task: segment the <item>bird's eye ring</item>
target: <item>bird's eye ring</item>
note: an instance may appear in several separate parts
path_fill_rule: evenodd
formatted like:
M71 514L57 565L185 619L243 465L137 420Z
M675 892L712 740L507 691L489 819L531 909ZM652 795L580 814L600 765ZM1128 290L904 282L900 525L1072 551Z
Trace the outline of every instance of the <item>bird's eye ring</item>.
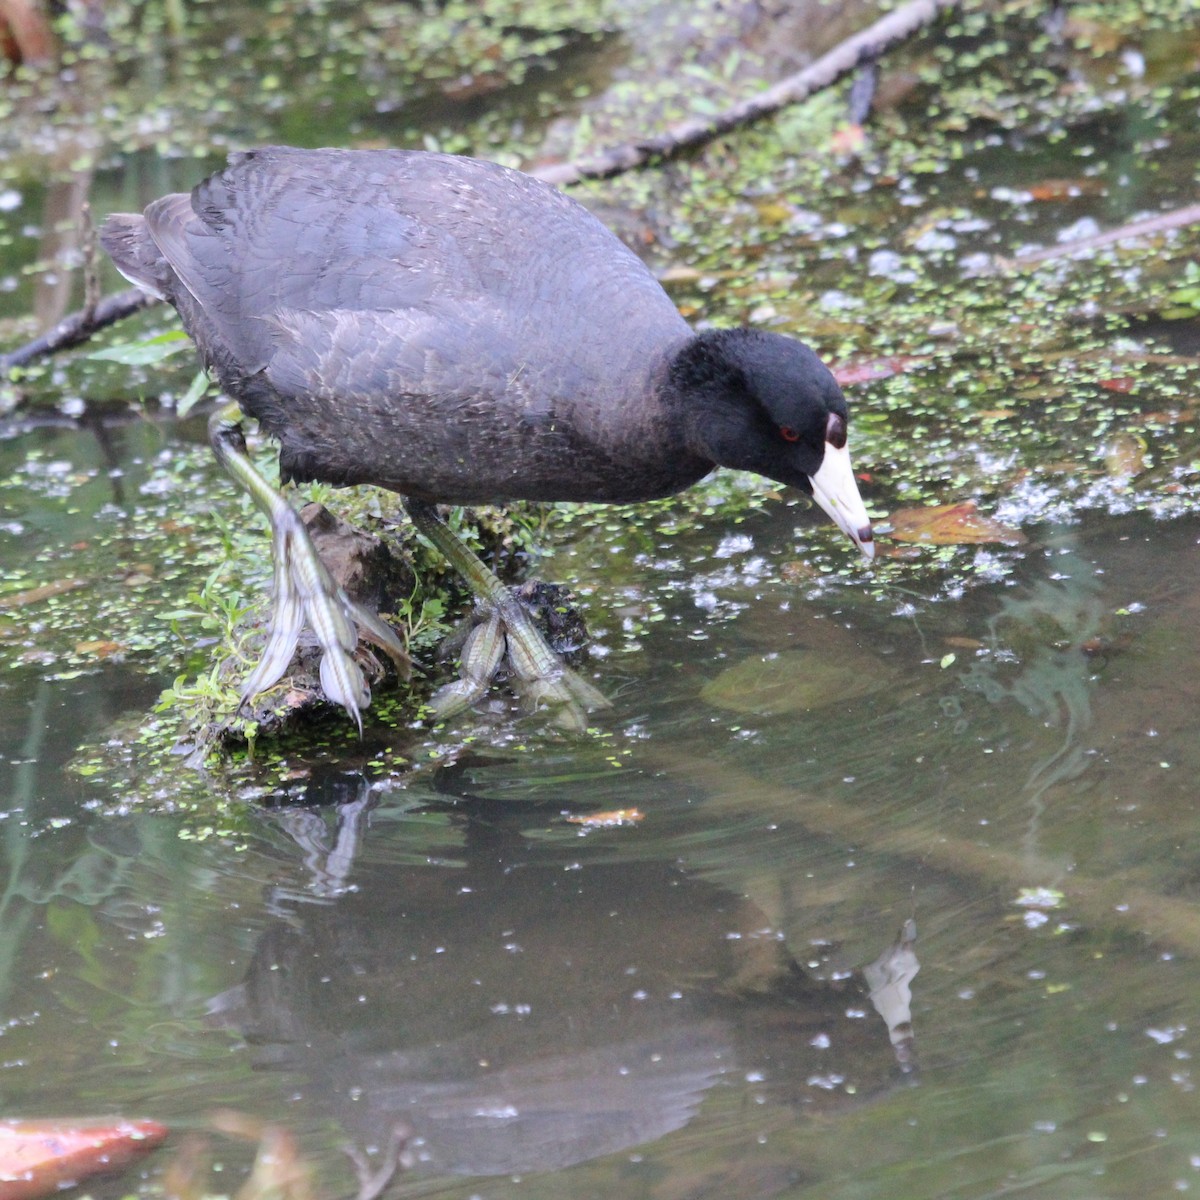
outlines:
M840 414L830 413L827 420L826 435L826 441L836 449L844 448L847 438L846 420Z
M780 435L785 441L793 443L798 441L800 437L799 431L792 427L784 425L779 427L779 431Z

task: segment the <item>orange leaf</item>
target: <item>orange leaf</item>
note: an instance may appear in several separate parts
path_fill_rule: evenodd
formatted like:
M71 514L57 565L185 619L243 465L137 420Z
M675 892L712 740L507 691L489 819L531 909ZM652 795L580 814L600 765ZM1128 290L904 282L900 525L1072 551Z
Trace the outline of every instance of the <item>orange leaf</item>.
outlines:
M123 651L126 647L118 642L107 640L91 640L75 644L75 652L84 655L89 655L99 658L106 658Z
M1047 179L1028 186L1026 190L1035 201L1054 201L1080 197L1086 195L1101 195L1106 193L1106 187L1103 181L1099 179L1086 177L1073 179Z
M1022 532L978 513L974 500L955 504L923 508L901 509L892 514L889 519L892 529L890 536L896 541L941 545L996 543L1011 545L1023 544L1026 540Z
M637 808L613 810L584 815L569 815L565 818L568 822L581 825L587 828L610 828L639 823L643 819L643 815Z
M839 127L832 135L830 141L830 148L834 154L859 154L866 143L866 134L864 128L857 124L850 124Z
M37 1200L95 1174L120 1169L138 1156L159 1144L168 1134L167 1128L153 1121L114 1119L102 1124L47 1120L32 1121L16 1120L0 1121L0 1200Z

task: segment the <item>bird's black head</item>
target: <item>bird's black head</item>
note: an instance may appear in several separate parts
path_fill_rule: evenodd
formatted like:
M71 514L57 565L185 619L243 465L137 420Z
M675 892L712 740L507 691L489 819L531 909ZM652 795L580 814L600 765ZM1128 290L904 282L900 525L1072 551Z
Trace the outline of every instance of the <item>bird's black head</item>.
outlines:
M809 347L789 337L755 330L735 329L702 332L682 349L671 366L671 392L682 408L691 448L716 464L754 472L809 493L870 559L874 553L869 522L851 470L847 444L848 405L833 375Z

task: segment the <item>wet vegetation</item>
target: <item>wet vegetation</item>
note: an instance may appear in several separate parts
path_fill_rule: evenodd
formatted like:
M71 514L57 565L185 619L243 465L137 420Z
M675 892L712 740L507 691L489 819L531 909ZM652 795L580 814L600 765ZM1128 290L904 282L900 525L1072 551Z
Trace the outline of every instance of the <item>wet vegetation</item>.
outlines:
M716 1090L664 1156L573 1167L577 1190L619 1194L972 1194L1116 1195L1196 1183L1189 1013L1194 994L1196 514L1200 497L1200 225L1069 254L1099 232L1196 201L1200 155L1200 5L1169 0L969 4L886 59L874 110L861 131L847 126L849 83L677 161L574 190L649 258L692 322L758 325L801 335L851 378L854 457L884 553L869 573L801 499L727 472L675 499L627 510L561 506L482 515L473 535L512 572L570 581L590 622L596 675L616 692L616 711L579 739L521 718L501 695L451 727L432 727L422 705L440 671L433 649L465 603L448 585L413 594L403 615L423 676L377 689L363 740L338 713L277 738L233 713L270 578L266 532L211 462L201 405L179 415L196 377L190 352L139 365L91 354L177 330L171 313L155 307L83 347L0 378L0 668L9 689L11 800L0 833L9 880L0 899L0 993L18 996L6 1062L35 1046L41 1091L14 1067L13 1095L38 1111L148 1100L185 1122L223 1098L287 1120L283 1090L200 1011L237 981L255 946L349 887L298 831L305 804L370 794L375 839L354 888L403 875L412 910L514 841L552 867L682 862L692 899L730 917L704 887L748 899L823 980L868 960L914 910L937 950L917 1020L932 1035L926 1088L890 1091L858 1057L844 1073L814 1068L800 1100L748 1082ZM0 80L0 348L13 347L83 300L82 198L99 214L190 185L232 148L255 142L431 146L525 165L583 153L725 103L795 67L796 42L735 5L567 0L426 4L148 2L72 7L55 24L59 62L10 66ZM886 536L891 513L968 501L1014 536L967 544ZM303 491L420 556L386 492ZM342 1194L348 1173L328 1111L304 1114L304 1152L320 1159L317 1195ZM561 815L645 812L637 828L581 828ZM562 1177L548 1173L502 1194L561 1195ZM205 1156L180 1176L194 1196L212 1191ZM596 913L617 909L629 884L600 888ZM33 985L18 963L53 964ZM845 5L846 32L871 15ZM169 1084L181 1061L197 1082ZM274 448L252 447L270 473Z
M844 96L834 92L719 144L699 158L585 189L602 211L622 210L628 235L649 245L683 311L712 324L750 323L802 333L832 361L892 360L896 373L856 388L856 459L869 467L875 511L973 498L1012 527L1072 519L1086 509L1170 516L1193 509L1200 480L1196 439L1196 366L1176 350L1168 314L1186 338L1196 239L1192 231L1024 267L1021 248L1088 235L1152 195L1159 206L1190 196L1196 90L1187 70L1194 51L1166 9L1147 12L1132 53L1120 12L1073 10L1058 29L1017 7L971 11L894 65L897 96L880 109L862 141L843 148ZM503 4L429 10L273 10L261 29L232 6L195 6L185 28L167 37L165 9L119 9L103 33L116 47L103 122L86 121L94 146L62 173L65 180L101 164L114 149L186 158L169 176L183 186L228 145L270 136L292 141L415 142L527 162L542 124L513 139L532 70L561 87L581 45L606 62L616 29L595 6L555 5L518 25ZM128 513L113 504L111 534L6 572L5 585L22 606L49 586L35 646L9 632L8 648L62 671L84 670L115 653L167 670L189 643L198 651L164 701L186 731L231 708L232 684L246 659L228 640L261 594L264 575L252 514L232 498L200 449L183 457L173 442L143 486L160 501ZM82 355L19 374L23 412L36 411L58 393L58 412L96 411L96 396L142 391L141 420L161 421L193 382L187 355L136 369ZM752 82L770 63L746 49L717 65L705 41L681 45L686 71L642 87L639 120L666 120ZM1004 572L1019 555L938 546L876 570L869 588L883 605L901 580L935 598ZM749 489L717 481L719 490L616 516L558 508L531 520L600 531L659 526L762 500ZM35 72L9 89L10 130L32 145L29 122L68 100L89 57L87 31L68 29L67 75ZM98 471L87 477L32 457L5 482L14 509L28 493L71 505L109 502ZM572 83L569 107L585 105L567 152L631 122L632 77L589 100L587 83ZM813 588L833 585L850 568L826 531L816 531ZM477 118L453 85L467 79L512 91ZM421 633L443 632L444 600L413 597ZM286 43L301 73L288 90L268 65ZM6 159L13 197L32 203L19 153ZM170 63L170 87L147 75L146 46ZM395 510L387 496L371 496L359 511L376 523ZM36 262L13 278L17 299L41 277ZM139 320L141 335L171 326L159 309ZM428 127L433 101L460 126ZM341 130L323 116L374 110ZM112 578L114 538L133 569ZM620 75L636 70L639 51L625 44ZM565 98L541 88L536 99L560 112ZM62 112L46 135L68 138ZM254 720L223 727L254 735ZM501 149L495 121L511 122ZM214 644L228 662L210 669ZM231 108L249 125L228 125ZM345 512L346 497L324 499Z
M1135 51L1128 16L1115 6L1072 12L1053 30L1019 6L973 10L895 65L898 95L878 112L863 142L843 148L844 98L836 92L726 141L698 159L587 189L602 210L638 214L629 235L650 246L684 313L715 324L750 323L802 332L833 362L888 359L900 369L858 389L855 426L859 462L868 464L876 513L971 496L1014 527L1074 519L1087 509L1169 516L1194 509L1198 479L1195 363L1174 344L1189 337L1195 294L1194 232L1023 267L1022 246L1086 235L1143 194L1161 204L1189 196L1197 90L1187 70L1194 52L1171 5L1138 13ZM502 4L436 10L277 6L261 28L233 5L194 5L176 29L165 6L116 7L101 31L64 27L63 70L16 69L3 96L11 151L5 157L9 311L18 315L51 273L75 276L79 250L29 262L25 243L48 232L17 221L51 199L30 181L29 146L50 152L52 189L89 177L116 152L183 158L186 182L228 145L269 137L293 141L398 140L527 161L543 126L517 137L533 87L514 88L532 71L571 92L536 91L547 110L586 109L559 151L576 151L634 119L668 120L754 82L772 62L744 47L717 65L706 43L683 45L683 74L645 81L637 46L613 47L615 19L592 6L555 5L517 24ZM192 385L192 367L153 361L141 368L81 355L14 373L9 395L28 422L52 404L56 419L97 421L99 462L75 465L32 453L1 482L12 514L32 501L97 516L99 533L67 545L42 536L38 552L4 569L0 633L9 660L66 678L116 657L178 676L137 739L164 748L210 724L253 738L256 721L228 717L266 575L252 510L228 492L202 448L177 442L170 408ZM624 543L631 557L721 511L727 521L763 502L761 490L721 478L685 497L623 513L557 509L523 516L499 541L538 525L530 544L546 544L556 528ZM933 600L1009 572L1021 553L939 546L879 567L866 590L887 607L899 582ZM161 443L130 506L102 458L113 417ZM805 581L810 594L859 582L827 531L815 530ZM435 595L411 600L416 649L427 649L445 630L446 599ZM584 45L599 63L618 62L618 82L596 95L569 57ZM350 510L379 525L395 511L387 495L370 494ZM507 93L473 116L463 80ZM289 89L263 65L286 48L297 64ZM172 327L159 309L138 320L138 337ZM97 86L106 91L100 119L78 97ZM31 328L28 317L9 317L10 336ZM345 511L346 496L316 496ZM325 117L360 114L343 128Z

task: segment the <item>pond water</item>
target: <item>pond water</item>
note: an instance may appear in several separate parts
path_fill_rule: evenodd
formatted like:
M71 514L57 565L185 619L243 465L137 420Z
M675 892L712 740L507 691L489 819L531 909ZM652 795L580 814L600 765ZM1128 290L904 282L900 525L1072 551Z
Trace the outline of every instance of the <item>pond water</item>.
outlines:
M129 400L130 382L108 364L57 366L0 438L0 1116L120 1113L165 1121L176 1137L141 1170L90 1188L99 1197L152 1192L187 1131L208 1129L215 1108L291 1130L323 1197L355 1193L348 1141L376 1168L399 1127L413 1159L389 1194L418 1197L1128 1196L1200 1188L1200 1111L1194 1071L1200 987L1200 738L1200 512L1196 508L1195 376L1169 375L1196 353L1194 317L1145 339L1163 367L1127 405L1143 458L1115 475L1096 460L1101 388L1063 405L1061 378L992 376L933 433L921 404L871 423L896 397L957 387L954 365L854 398L874 508L979 494L1023 530L1023 545L946 548L863 568L803 504L785 496L749 504L741 481L697 504L576 521L545 535L538 573L576 588L595 641L587 672L613 701L584 737L520 716L500 693L451 729L370 721L360 743L338 718L263 765L145 766L135 741L164 684L205 657L204 636L185 622L173 642L162 618L215 568L209 509L243 520L203 447L203 419ZM1109 225L1187 197L1197 137L1176 65L1129 115L974 147L963 176L941 178L938 211L988 212L981 238L1011 247L1089 217ZM1016 161L1034 178L1075 155L1135 175L1136 188L1068 196L1032 218L995 194ZM97 208L142 202L203 169L143 152L109 163L91 187ZM202 1155L210 1192L235 1192L255 1147L217 1138ZM1017 466L995 417L1011 403L1035 414L1044 440ZM601 36L568 46L573 81L621 70L622 52ZM914 206L890 185L887 201L865 198L853 236L874 237ZM802 228L789 243L753 252L766 276L797 254L836 260ZM134 386L150 397L185 387L191 369L144 368ZM5 317L33 311L44 272L29 270L5 296ZM1152 191L1135 160L1151 129L1171 141ZM570 108L523 98L523 122ZM1169 400L1183 417L1138 423ZM1144 57L1176 62L1149 33ZM273 132L293 135L300 119L289 108ZM657 23L668 6L628 6ZM624 823L578 821L623 811Z

